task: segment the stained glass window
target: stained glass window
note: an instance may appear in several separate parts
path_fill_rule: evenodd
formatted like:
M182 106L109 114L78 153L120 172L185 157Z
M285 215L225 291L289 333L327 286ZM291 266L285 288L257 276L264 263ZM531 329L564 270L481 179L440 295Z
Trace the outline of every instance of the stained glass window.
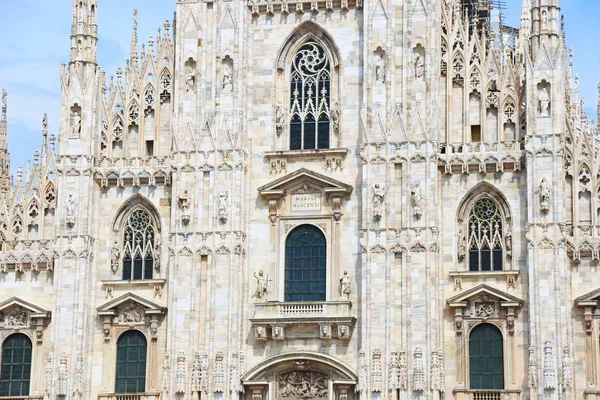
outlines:
M301 225L293 230L286 239L285 262L285 301L326 301L326 240L324 235L320 229L312 225Z
M10 336L5 340L2 346L2 359L0 369L0 396L29 396L32 352L32 345L30 339L24 334L17 333Z
M123 235L123 280L131 280L152 279L153 275L155 230L153 224L150 214L144 210L140 209L133 212L129 215Z
M501 332L494 326L490 324L481 324L474 328L470 335L469 344L470 389L504 390L503 358L503 341Z
M485 197L477 201L472 208L469 218L467 247L469 252L469 267L470 271L498 271L503 269L503 248L504 244L503 225L503 220L497 204L493 199Z
M330 137L330 90L330 62L327 55L322 47L316 43L311 41L301 46L296 55L291 68L290 113L290 150L309 149L329 149Z
M126 332L119 337L117 344L116 381L115 393L145 393L146 357L147 343L143 333L134 330Z

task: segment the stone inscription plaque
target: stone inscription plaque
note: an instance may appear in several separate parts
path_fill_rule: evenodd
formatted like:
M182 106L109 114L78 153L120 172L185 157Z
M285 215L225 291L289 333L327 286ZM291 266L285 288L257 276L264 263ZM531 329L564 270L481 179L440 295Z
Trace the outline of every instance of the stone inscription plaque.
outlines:
M319 211L321 208L321 194L317 193L312 193L308 194L295 194L291 196L291 211Z

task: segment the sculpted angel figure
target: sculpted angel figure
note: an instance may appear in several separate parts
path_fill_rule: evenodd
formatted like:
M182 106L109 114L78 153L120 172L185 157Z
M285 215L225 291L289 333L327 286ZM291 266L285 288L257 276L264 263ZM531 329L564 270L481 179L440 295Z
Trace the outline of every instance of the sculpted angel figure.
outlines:
M257 287L255 292L255 296L257 300L262 300L264 299L267 292L267 280L264 274L263 270L258 270L260 271L254 273L254 276L257 281Z

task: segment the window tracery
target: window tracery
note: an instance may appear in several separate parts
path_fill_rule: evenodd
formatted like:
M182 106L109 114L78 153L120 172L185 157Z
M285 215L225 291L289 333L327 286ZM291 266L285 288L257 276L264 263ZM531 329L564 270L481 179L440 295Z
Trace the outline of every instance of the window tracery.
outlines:
M155 260L155 230L152 218L146 210L138 209L129 214L123 233L123 280L130 280L152 279Z
M326 149L330 147L331 105L331 66L329 58L324 49L314 41L309 41L299 48L292 63L290 79L290 150Z
M503 269L503 258L505 242L504 237L504 222L497 203L492 199L487 196L476 201L471 210L468 221L468 228L467 245L469 260L469 271L498 271Z

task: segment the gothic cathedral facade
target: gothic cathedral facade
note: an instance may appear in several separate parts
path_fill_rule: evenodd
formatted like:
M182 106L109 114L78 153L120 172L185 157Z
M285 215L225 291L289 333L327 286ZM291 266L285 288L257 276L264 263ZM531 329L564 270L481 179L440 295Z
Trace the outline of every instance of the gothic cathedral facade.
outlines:
M27 168L11 179L7 137L7 96L4 92L0 128L0 399L156 400L160 399L277 400L454 399L459 400L600 399L600 165L598 128L585 116L558 0L524 0L519 29L494 29L489 17L498 1L481 0L177 0L175 18L145 44L138 45L136 11L129 60L109 78L97 63L97 0L74 0L70 62L61 68L62 108L59 136L49 135L44 117L42 149Z

